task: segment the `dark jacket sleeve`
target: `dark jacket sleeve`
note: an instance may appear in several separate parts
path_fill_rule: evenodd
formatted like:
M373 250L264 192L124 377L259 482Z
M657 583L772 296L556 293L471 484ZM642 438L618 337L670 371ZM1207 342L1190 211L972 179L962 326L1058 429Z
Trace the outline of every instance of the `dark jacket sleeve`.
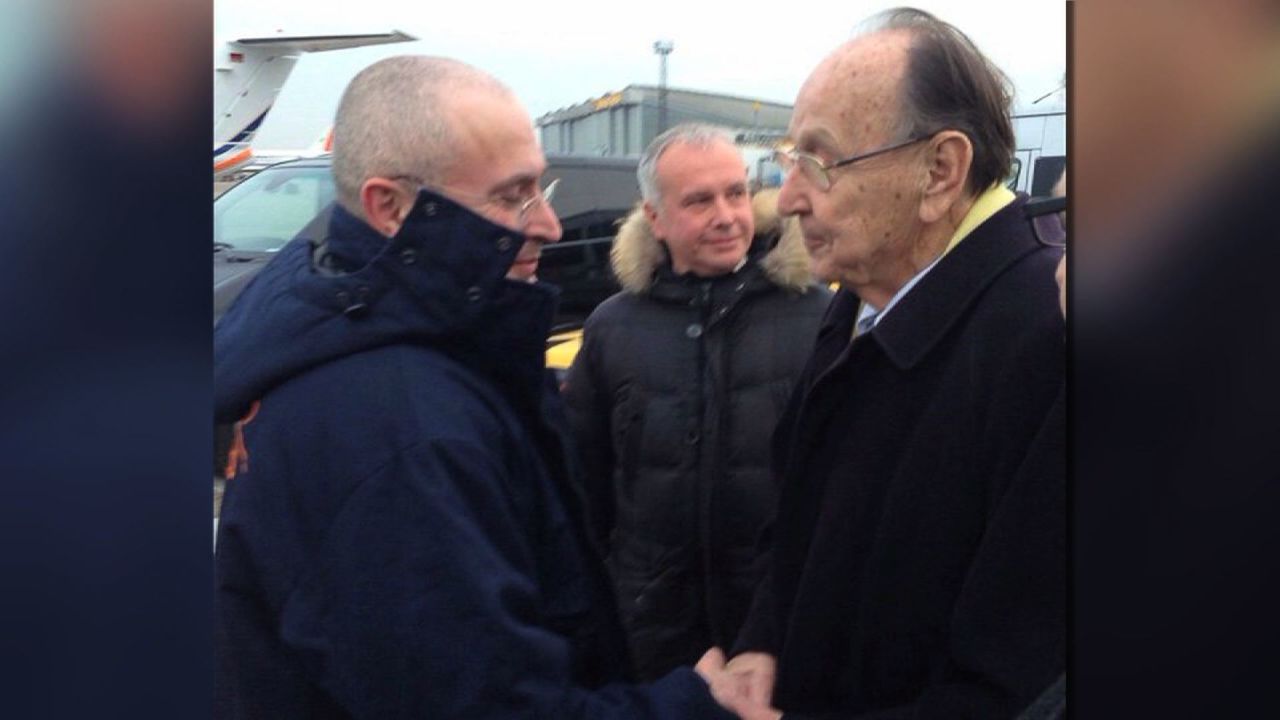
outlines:
M584 329L583 344L568 372L562 392L573 438L582 464L583 494L588 504L592 529L601 548L609 548L609 537L615 522L615 500L613 494L613 474L615 462L612 439L612 396L602 370L598 335L590 319Z
M996 508L966 578L951 619L951 670L908 705L855 715L836 713L815 716L785 713L785 719L872 720L974 717L978 718L1015 717L1064 671L1066 635L1066 549L1065 386L1050 408L1004 496Z
M288 597L280 617L283 640L301 655L313 680L355 718L652 718L717 717L719 712L703 681L689 669L678 670L648 686L610 685L591 691L575 686L571 678L572 651L566 636L549 629L563 609L547 608L536 581L539 552L521 526L505 484L507 476L490 452L464 441L436 441L405 450L353 492L327 533L324 552Z

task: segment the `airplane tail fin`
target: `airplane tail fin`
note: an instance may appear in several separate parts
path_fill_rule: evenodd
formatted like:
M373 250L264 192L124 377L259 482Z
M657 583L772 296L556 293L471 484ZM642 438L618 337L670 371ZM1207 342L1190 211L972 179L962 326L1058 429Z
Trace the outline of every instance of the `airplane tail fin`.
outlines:
M215 53L215 115L213 168L215 179L283 159L318 155L332 149L332 128L312 146L301 150L260 151L252 148L254 137L290 72L298 54L329 51L416 40L415 36L396 30L387 32L355 33L336 35L273 35L242 37L225 44L225 49Z

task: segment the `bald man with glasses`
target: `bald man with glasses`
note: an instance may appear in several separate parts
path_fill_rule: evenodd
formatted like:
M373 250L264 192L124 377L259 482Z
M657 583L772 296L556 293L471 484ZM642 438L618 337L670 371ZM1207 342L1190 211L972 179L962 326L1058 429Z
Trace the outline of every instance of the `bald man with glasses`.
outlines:
M544 345L554 313L557 291L536 279L540 251L562 235L530 117L507 88L475 68L448 59L408 56L382 60L359 73L345 91L336 115L333 168L339 203L323 241L295 240L280 251L223 318L215 330L215 417L236 425L215 557L216 718L727 718L694 668L680 667L647 685L628 684L633 674L609 579L586 523L558 396L544 365Z

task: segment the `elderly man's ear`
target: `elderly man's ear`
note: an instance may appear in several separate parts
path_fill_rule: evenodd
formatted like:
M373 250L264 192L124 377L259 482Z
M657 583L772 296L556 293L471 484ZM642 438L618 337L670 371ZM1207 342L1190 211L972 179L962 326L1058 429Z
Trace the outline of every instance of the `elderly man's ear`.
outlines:
M930 224L944 219L964 194L967 175L973 159L972 144L967 136L957 131L947 130L939 133L932 138L926 148L926 175L919 213L922 222Z

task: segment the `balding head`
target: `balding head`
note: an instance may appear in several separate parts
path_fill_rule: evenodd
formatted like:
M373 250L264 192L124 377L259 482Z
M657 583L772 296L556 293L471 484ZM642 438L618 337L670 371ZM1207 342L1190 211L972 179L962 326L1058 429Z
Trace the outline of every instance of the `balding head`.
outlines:
M509 90L491 75L453 59L424 56L398 56L379 61L360 72L347 87L340 102L334 124L333 172L340 204L363 218L360 196L362 184L371 177L413 176L429 183L439 183L453 166L456 152L454 116L459 97L494 96L514 99Z
M1007 82L960 31L924 12L900 8L874 17L856 36L828 55L808 78L797 98L788 133L795 147L796 170L788 173L778 198L781 213L798 216L818 276L846 284L873 306L882 307L910 278L937 258L979 194L1007 176L1014 144L1008 115Z
M1011 84L1007 76L982 53L967 35L954 26L926 12L912 8L895 8L872 17L859 28L859 37L886 35L905 39L906 56L897 99L899 106L899 131L903 138L950 129L962 132L973 145L973 158L966 189L974 196L1007 177L1015 148L1015 140L1010 119Z
M901 105L902 87L907 66L911 37L903 32L885 31L868 36L855 38L839 46L821 62L801 88L796 104L825 104L833 109L831 131L835 139L863 149L869 144L885 144L908 136Z

